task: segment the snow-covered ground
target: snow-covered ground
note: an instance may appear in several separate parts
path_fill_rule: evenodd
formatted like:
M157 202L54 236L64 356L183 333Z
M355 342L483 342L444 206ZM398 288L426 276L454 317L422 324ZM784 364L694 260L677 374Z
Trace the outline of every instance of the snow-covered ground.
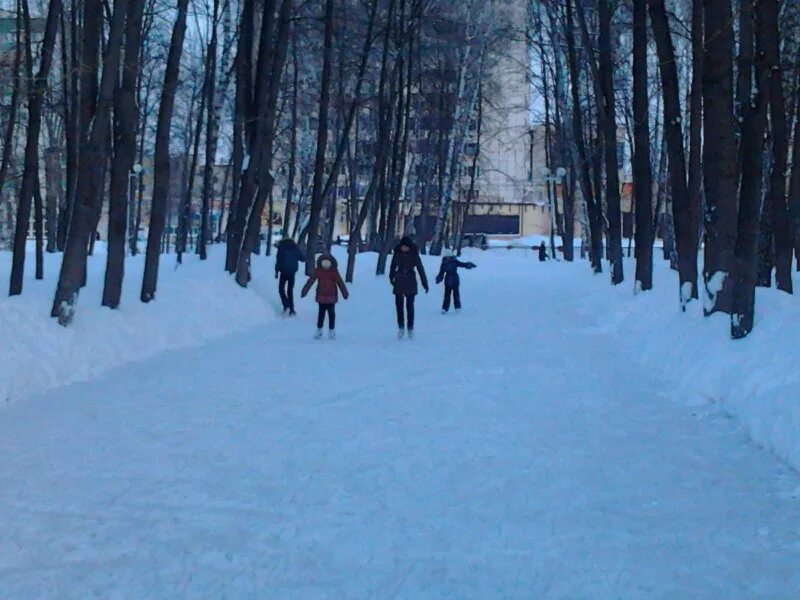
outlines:
M373 276L374 258L362 254L350 301L339 304L336 342L311 340L315 306L305 299L295 320L276 319L271 260L257 256L254 289L242 291L220 274L219 263L199 266L193 259L176 272L165 263L158 302L146 307L136 302L139 270L134 263L123 309L118 314L99 308L98 274L81 301L75 326L66 332L46 318L53 282L30 283L22 299L0 300L0 326L8 342L0 352L0 388L13 401L0 411L0 598L776 598L800 598L800 475L750 439L750 435L799 467L797 392L798 302L769 291L760 293L758 328L747 342L730 343L725 318L702 319L698 307L681 315L673 276L659 264L654 292L634 297L630 285L614 289L582 264L537 263L533 252L469 252L480 268L462 275L463 314L439 315L440 287L418 300L417 340L397 342L388 282ZM8 344L24 351L11 370ZM0 255L0 276L6 277L7 260ZM77 378L88 380L44 390Z
M163 257L160 269L160 278L155 302L147 306L138 301L145 258L141 255L127 260L121 308L114 311L101 306L106 257L103 245L99 245L95 256L90 258L87 286L81 293L74 323L66 330L49 317L60 264L60 255L45 255L45 279L37 282L33 277L33 256L29 253L23 295L13 298L6 296L11 261L9 252L0 252L0 331L4 340L0 347L0 403L14 402L32 394L73 382L89 379L127 362L153 356L165 351L199 344L234 331L266 323L276 316L270 302L271 282L257 280L252 291L245 291L233 284L220 267L223 251L214 247L213 266L202 264L194 255L186 257L182 266L177 266L174 254Z

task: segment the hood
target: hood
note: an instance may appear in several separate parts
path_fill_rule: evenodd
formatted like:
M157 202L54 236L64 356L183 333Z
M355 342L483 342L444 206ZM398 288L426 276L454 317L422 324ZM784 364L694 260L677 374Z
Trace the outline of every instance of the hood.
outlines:
M404 236L400 241L395 248L395 252L400 252L400 247L404 245L410 247L410 253L418 253L418 248L411 239L410 237Z
M288 237L283 239L278 242L278 246L285 248L295 247L297 244L292 238Z
M332 255L328 254L322 254L317 258L316 265L319 270L323 268L321 264L323 260L327 259L331 261L332 265L332 269L338 269L338 263L336 259Z

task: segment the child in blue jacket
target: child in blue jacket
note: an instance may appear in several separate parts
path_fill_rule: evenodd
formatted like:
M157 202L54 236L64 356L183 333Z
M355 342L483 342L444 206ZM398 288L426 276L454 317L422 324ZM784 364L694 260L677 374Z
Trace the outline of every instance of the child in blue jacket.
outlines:
M436 284L444 282L445 287L445 291L442 309L442 314L446 314L449 310L452 296L452 298L456 312L461 310L460 283L460 278L458 272L458 268L472 269L477 267L473 262L463 262L459 261L452 251L448 250L443 257L439 273L436 279Z

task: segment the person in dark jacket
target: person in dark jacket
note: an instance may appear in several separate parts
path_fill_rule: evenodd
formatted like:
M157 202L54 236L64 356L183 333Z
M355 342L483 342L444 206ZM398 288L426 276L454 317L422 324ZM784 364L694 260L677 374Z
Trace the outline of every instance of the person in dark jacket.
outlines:
M439 273L436 279L437 284L444 282L445 291L442 309L443 315L449 311L452 296L453 303L456 311L461 311L460 284L460 278L458 272L458 268L472 269L477 267L473 262L463 262L459 261L452 251L447 251L442 261Z
M345 284L338 270L337 260L329 254L323 254L317 260L315 272L311 275L301 291L301 297L306 297L314 283L317 283L316 300L319 306L317 325L316 339L320 339L323 334L323 327L326 315L328 316L329 338L334 340L336 319L335 306L338 301L338 294L340 290L344 299L348 299L349 293Z
M547 259L547 253L546 246L544 242L541 242L541 243L538 248L538 258L540 262L545 262Z
M288 237L281 240L277 246L277 254L275 264L275 276L279 281L279 292L283 307L283 311L291 316L296 315L293 296L296 276L300 262L305 262L305 257L293 239Z
M418 292L417 275L425 292L429 292L428 282L422 261L417 246L407 237L403 237L394 251L389 274L389 280L393 287L397 315L398 337L403 338L408 333L409 338L413 337L415 314L414 301Z

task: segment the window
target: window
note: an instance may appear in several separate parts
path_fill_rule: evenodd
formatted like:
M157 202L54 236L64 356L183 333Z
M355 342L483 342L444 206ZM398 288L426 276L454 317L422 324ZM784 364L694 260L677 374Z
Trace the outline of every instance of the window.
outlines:
M464 233L504 235L518 235L520 227L519 216L487 215L467 215L464 226Z

